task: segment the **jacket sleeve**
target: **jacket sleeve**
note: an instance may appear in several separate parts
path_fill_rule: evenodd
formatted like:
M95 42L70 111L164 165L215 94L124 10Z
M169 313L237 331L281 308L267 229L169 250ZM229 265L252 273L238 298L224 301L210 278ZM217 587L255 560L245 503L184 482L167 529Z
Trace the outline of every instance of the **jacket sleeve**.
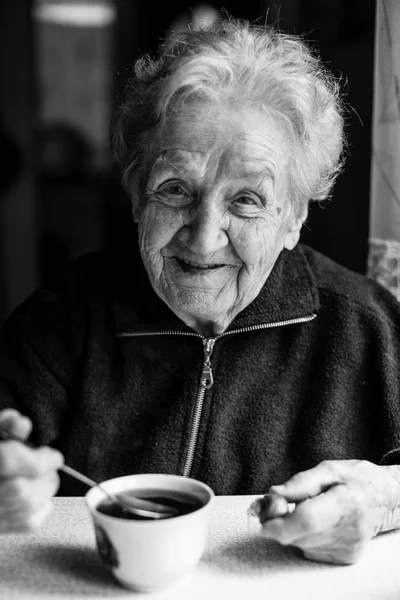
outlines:
M374 333L371 335L367 329L365 344L374 348L374 360L369 362L371 371L376 374L381 405L381 414L383 422L383 454L380 461L381 465L400 464L400 305L390 293L376 285L377 291L374 306L374 310L369 313L368 318L372 323Z
M78 384L82 363L84 341L85 321L79 296L69 281L44 287L37 291L15 311L5 323L0 334L0 409L8 407L15 408L30 418L33 423L32 442L40 444L55 444L62 429L72 417L74 410L74 389Z

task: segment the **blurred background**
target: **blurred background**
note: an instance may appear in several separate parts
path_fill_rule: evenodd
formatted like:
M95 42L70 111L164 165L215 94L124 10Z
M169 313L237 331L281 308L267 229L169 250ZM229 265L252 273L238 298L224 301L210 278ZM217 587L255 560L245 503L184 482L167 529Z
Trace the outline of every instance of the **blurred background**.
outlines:
M115 90L123 85L132 63L139 54L155 50L159 41L167 32L221 17L221 8L236 17L277 24L285 31L304 34L319 51L325 63L343 81L348 105L347 128L349 151L346 170L337 182L333 199L321 207L313 207L303 233L303 241L350 268L365 274L367 268L373 86L375 0L226 0L222 2L186 2L181 0L22 0L0 0L0 322L44 280L70 260L85 253L119 244L123 233L130 231L130 204L121 187L108 147L108 124Z

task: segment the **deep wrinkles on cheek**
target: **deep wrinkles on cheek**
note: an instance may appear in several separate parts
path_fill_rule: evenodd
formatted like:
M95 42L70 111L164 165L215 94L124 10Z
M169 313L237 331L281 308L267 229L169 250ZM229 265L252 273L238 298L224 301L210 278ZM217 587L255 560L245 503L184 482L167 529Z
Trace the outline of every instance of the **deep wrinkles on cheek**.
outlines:
M142 249L153 253L159 251L168 244L183 224L181 215L175 212L169 208L156 201L149 201L142 214L139 224L139 242Z
M267 222L261 218L257 218L243 223L239 234L240 240L237 237L237 250L240 257L243 261L243 266L238 275L237 296L236 306L242 304L247 305L258 293L265 281L261 281L259 274L264 272L269 275L268 271L272 268L277 256L271 254L272 248L269 248L268 239L274 240L277 233L277 226L272 223ZM244 252L240 252L240 246L244 247ZM249 253L249 241L251 241L251 248Z
M230 316L234 316L237 309L246 304L246 298L250 289L248 285L249 277L252 283L256 277L259 264L258 260L255 262L249 261L249 242L257 239L258 234L254 235L254 228L255 224L254 219L252 221L246 220L242 220L231 223L230 234L232 244L236 254L239 258L242 264L236 275L236 287L235 300L229 312ZM251 250L251 254L259 256L257 243L253 250Z
M158 248L151 243L151 237L149 236L149 232L152 227L153 220L149 210L148 212L147 206L140 218L138 227L139 237L139 247L145 267L151 277L158 281L161 276L163 267L161 255Z
M162 253L163 249L170 244L172 240L184 223L183 215L176 212L172 209L163 205L155 200L148 200L145 208L142 213L139 223L139 245L142 259L150 277L153 281L157 288L161 288L165 282L165 260Z
M237 254L243 262L243 266L248 270L251 268L256 268L259 263L260 254L265 253L265 236L266 222L261 218L256 217L249 220L245 220L241 221L240 226L236 225L237 229L231 233L234 238L233 243ZM261 251L260 247L260 241L264 243Z

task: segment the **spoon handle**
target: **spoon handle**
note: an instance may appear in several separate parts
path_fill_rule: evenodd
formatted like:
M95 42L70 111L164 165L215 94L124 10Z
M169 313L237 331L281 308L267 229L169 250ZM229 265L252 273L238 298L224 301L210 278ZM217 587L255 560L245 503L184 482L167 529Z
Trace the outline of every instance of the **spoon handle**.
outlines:
M62 472L78 480L91 488L98 487L110 501L124 507L127 511L144 516L148 516L154 518L162 518L166 516L175 516L177 513L176 509L147 499L135 497L128 494L119 493L115 494L106 490L101 483L95 481L80 472L65 464L58 468ZM35 445L14 435L7 431L3 431L0 434L0 440L13 440L18 441L30 448L37 449Z
M64 464L59 470L77 479L90 487L97 487L113 502L123 506L125 508L136 513L137 511L152 512L171 515L175 513L175 509L153 501L142 498L139 498L126 493L116 493L107 491L103 485L94 481L78 471Z
M80 481L85 484L89 487L100 487L104 493L107 493L101 485L97 483L93 480L78 471L67 465L64 465L59 468L59 470Z
M120 503L117 497L112 493L107 491L101 484L96 482L85 475L69 466L64 464L59 470L68 475L78 480L83 483L89 487L94 488L92 487L97 487L107 496L110 501Z

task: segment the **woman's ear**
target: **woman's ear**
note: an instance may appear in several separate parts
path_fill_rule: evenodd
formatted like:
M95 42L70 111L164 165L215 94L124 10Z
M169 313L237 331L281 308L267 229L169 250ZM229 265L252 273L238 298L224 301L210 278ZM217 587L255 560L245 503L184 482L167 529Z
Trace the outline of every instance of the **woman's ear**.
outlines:
M137 201L133 201L132 204L132 213L134 222L137 223L139 222L140 215L139 202Z
M138 223L140 219L141 209L142 209L139 190L137 186L136 185L131 196L132 210L133 219L135 223Z
M298 215L293 215L288 219L290 219L289 223L284 239L283 247L288 250L292 250L297 244L299 240L302 226L306 219L308 215L308 203L305 206L301 208Z

